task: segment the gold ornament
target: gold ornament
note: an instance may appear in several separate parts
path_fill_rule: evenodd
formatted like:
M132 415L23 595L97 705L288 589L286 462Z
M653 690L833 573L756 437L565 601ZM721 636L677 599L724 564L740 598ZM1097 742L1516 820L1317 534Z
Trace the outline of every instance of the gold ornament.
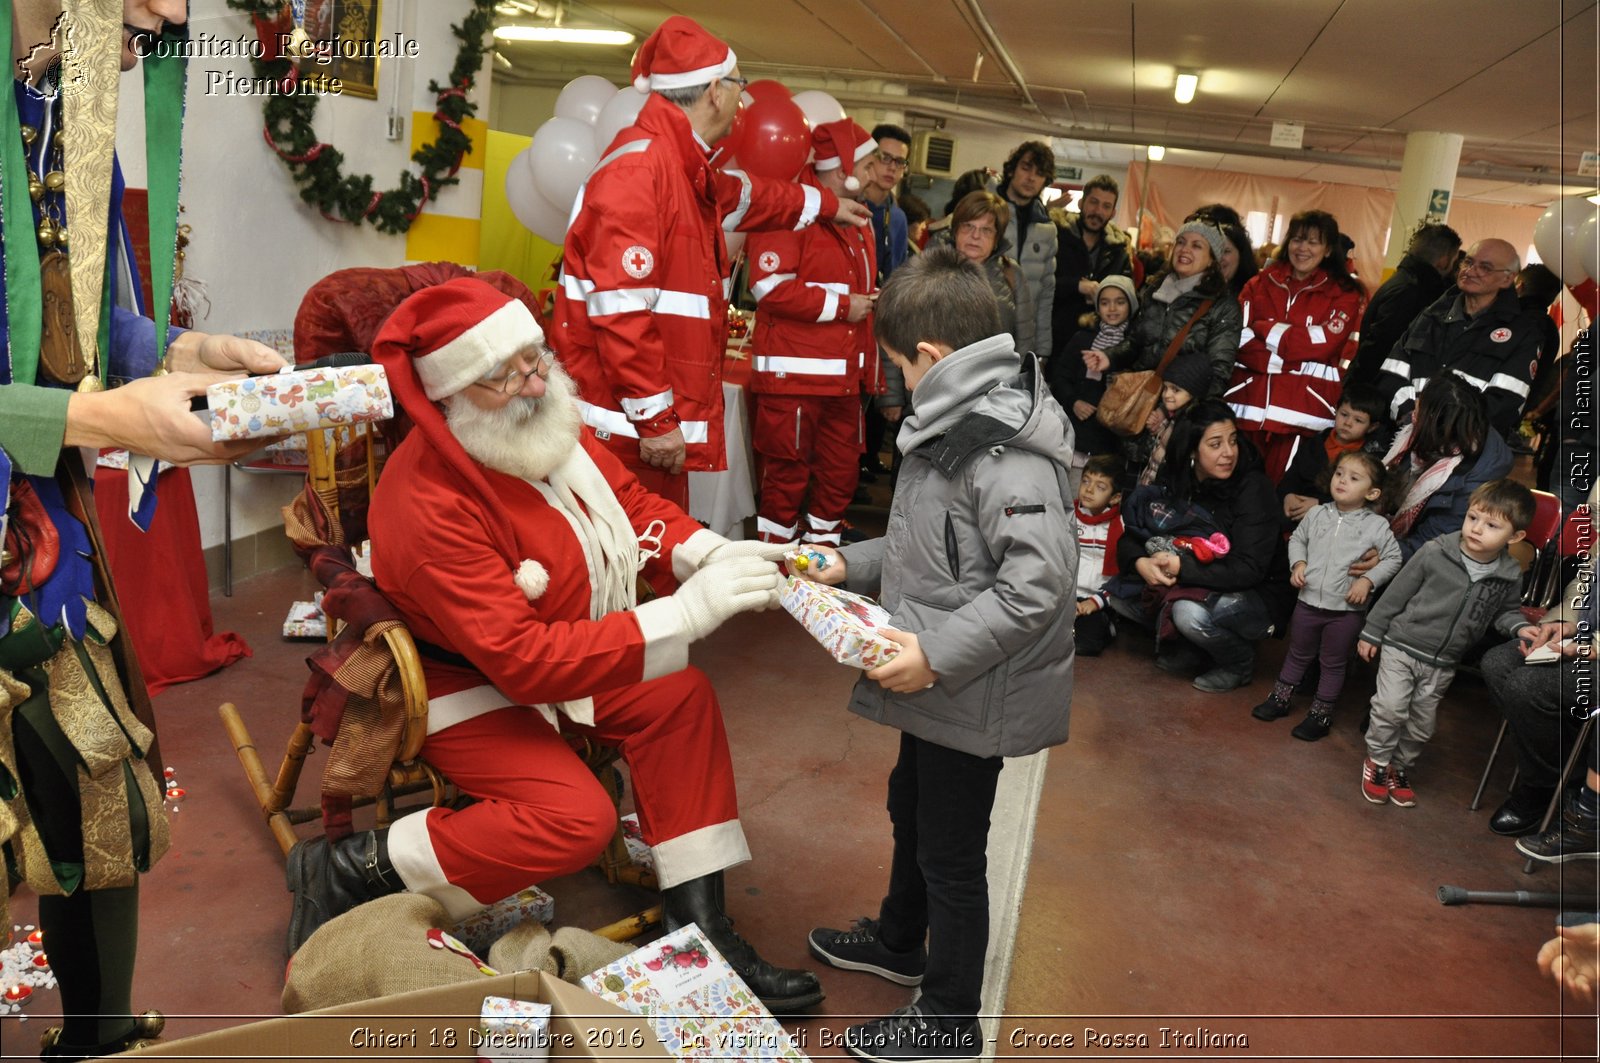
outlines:
M87 375L77 385L77 391L81 393L90 393L102 391L104 388L103 384L99 377L95 375Z
M21 138L25 145L31 146L37 138L38 134L38 130L32 126L22 125L20 129Z
M315 45L304 27L297 24L293 29L290 40L286 50L287 54L295 58L307 58L313 53Z
M51 191L60 191L65 185L65 175L63 171L59 170L51 170L46 173L44 179L44 184L47 189Z
M65 250L68 245L68 231L63 225L57 225L55 232L55 243L57 247Z
M44 183L33 173L30 171L28 175L28 188L31 201L37 202L42 199L45 189Z
M56 223L46 215L39 221L37 229L37 237L40 245L47 248L54 244L57 228Z

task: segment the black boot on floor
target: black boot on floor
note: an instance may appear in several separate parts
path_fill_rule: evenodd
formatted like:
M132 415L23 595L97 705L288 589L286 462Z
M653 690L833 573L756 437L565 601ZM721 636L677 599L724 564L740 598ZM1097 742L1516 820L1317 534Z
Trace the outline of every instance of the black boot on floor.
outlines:
M287 938L288 955L292 956L312 933L326 922L368 900L403 891L405 887L389 860L385 832L367 831L350 835L330 844L325 835L298 842L289 852L287 864L287 884L293 895L293 905Z
M1271 722L1286 716L1290 711L1290 701L1295 689L1294 685L1280 681L1276 682L1266 700L1254 707L1251 714L1254 719Z
M761 958L753 947L733 929L733 922L725 913L723 873L719 871L662 890L664 928L670 932L694 922L761 1001L774 1013L791 1014L804 1011L821 1002L824 994L815 975L811 971L777 967Z
M1536 830L1554 795L1554 787L1530 787L1518 784L1504 803L1494 812L1489 821L1490 831L1503 836L1520 837Z
M1314 702L1304 719L1291 730L1291 736L1304 741L1317 741L1327 736L1331 730L1331 706L1327 703L1319 700Z
M63 1028L59 1026L48 1027L41 1036L40 1059L73 1063L82 1060L95 1059L156 1045L166 1023L162 1012L151 1009L133 1018L133 1029L123 1036L99 1045L74 1045L62 1041Z

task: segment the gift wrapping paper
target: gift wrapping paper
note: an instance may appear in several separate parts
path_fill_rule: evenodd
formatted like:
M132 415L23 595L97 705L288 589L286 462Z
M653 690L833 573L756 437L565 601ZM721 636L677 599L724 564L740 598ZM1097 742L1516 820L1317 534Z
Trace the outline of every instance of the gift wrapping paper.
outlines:
M282 633L284 638L312 638L325 639L327 635L326 618L321 609L321 592L318 593L314 601L296 601L291 605L283 625Z
M536 886L531 886L477 912L449 929L450 934L465 944L478 955L487 956L490 946L503 935L529 919L548 925L555 919L554 899Z
M672 1056L684 1060L808 1060L789 1036L694 924L690 924L583 978L582 987L600 997L648 1020Z
M838 662L869 670L888 662L898 655L900 646L877 632L878 627L890 626L890 614L870 599L843 589L789 576L781 598L782 604Z
M544 1060L548 1058L551 1005L493 996L487 996L483 1001L480 1018L480 1040L478 1056L480 1063L500 1063L504 1061Z
M213 441L269 437L340 425L390 419L394 412L393 400L384 369L376 364L299 370L263 376L232 379L210 385L207 390Z
M642 839L642 833L636 813L629 813L621 818L621 825L623 832L624 843L631 861L636 866L654 871L655 867L652 848Z

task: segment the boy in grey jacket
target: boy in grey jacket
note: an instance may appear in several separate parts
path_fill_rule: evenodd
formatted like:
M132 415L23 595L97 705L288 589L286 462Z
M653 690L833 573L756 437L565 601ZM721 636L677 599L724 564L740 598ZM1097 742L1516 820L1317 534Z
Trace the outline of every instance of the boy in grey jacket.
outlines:
M1536 506L1530 490L1508 478L1483 483L1471 496L1461 531L1430 540L1412 556L1371 614L1361 635L1358 652L1369 663L1382 653L1366 739L1368 750L1362 769L1362 792L1369 802L1411 807L1416 798L1407 776L1424 744L1433 734L1438 705L1462 657L1492 626L1508 637L1527 624L1519 609L1520 568L1505 548L1524 537Z
M1069 473L1074 445L1066 415L1044 386L1036 357L1021 355L1000 328L997 305L981 272L952 249L937 249L903 265L883 287L876 311L877 338L914 393L913 413L904 419L896 442L903 455L886 536L826 553L831 563L806 574L865 593L877 593L893 617L899 656L862 676L852 696L851 711L902 730L899 759L890 776L888 805L895 839L888 886L878 919L862 918L851 930L816 929L809 936L810 951L834 967L872 972L904 986L922 985L921 1000L881 1019L849 1028L843 1044L856 1058L881 1061L977 1059L985 1046L977 1020L989 926L985 850L997 779L1005 756L1025 756L1066 740L1072 679L1076 552Z
M1343 687L1347 665L1361 629L1365 608L1374 590L1401 570L1401 551L1386 519L1370 508L1382 498L1385 468L1376 457L1361 450L1342 454L1332 470L1329 489L1332 501L1313 508L1301 521L1289 541L1290 582L1301 591L1289 627L1288 652L1271 694L1251 712L1254 718L1270 722L1288 714L1294 689L1304 678L1313 659L1321 662L1316 694L1305 719L1290 732L1297 740L1316 741L1330 733L1332 712ZM1378 564L1365 574L1352 579L1348 569L1370 549L1378 552Z

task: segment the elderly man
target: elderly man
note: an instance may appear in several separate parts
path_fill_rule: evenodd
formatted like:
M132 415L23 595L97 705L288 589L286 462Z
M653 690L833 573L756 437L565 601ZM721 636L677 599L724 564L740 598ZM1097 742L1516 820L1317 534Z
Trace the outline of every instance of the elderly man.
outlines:
M1445 291L1454 272L1461 239L1454 229L1441 223L1427 223L1419 226L1409 240L1406 252L1390 277L1375 292L1360 322L1359 345L1348 370L1346 383L1375 384L1383 362L1414 320Z
M1115 179L1107 175L1096 175L1085 184L1076 214L1055 207L1049 213L1057 228L1058 242L1052 312L1052 337L1064 345L1082 326L1081 318L1092 310L1100 282L1111 275L1133 276L1128 236L1111 221L1116 212L1120 189Z
M525 305L476 279L462 277L407 297L378 333L373 352L416 427L391 457L373 498L369 520L375 582L404 617L422 652L430 705L423 757L478 801L462 809L436 808L402 818L384 832L301 841L288 857L288 880L295 897L290 929L291 950L325 920L371 897L408 888L435 898L457 919L541 880L576 872L593 861L616 827L615 808L556 725L619 747L630 770L643 836L653 849L669 929L696 922L768 1007L786 1012L810 1007L823 997L811 973L774 967L734 932L723 908L723 869L748 860L720 708L706 675L686 665L688 645L740 612L777 605L780 547L726 542L647 489L582 427L573 383L543 344L543 334ZM682 583L674 595L636 605L636 576L666 569Z
M1417 395L1432 376L1445 371L1455 372L1487 396L1492 427L1508 438L1515 430L1537 369L1543 330L1538 318L1522 308L1512 283L1521 265L1513 246L1501 239L1484 239L1472 245L1460 264L1455 291L1446 291L1414 321L1383 362L1377 385L1389 400L1390 414L1397 421L1408 415Z
M752 445L763 458L757 531L763 540L782 543L800 536L809 542L841 545L841 523L857 486L863 441L860 395L882 391L878 357L869 318L876 290L876 249L865 230L819 225L795 234L760 234L749 239L751 291L758 305L752 390L756 397ZM813 131L814 161L801 180L854 199L872 176L873 139L850 118L820 125Z
M633 63L634 87L651 93L635 124L620 132L582 189L565 245L552 341L580 388L582 420L649 488L681 506L688 506L686 472L725 469L721 370L726 338L726 282L731 268L722 230L802 229L821 217L864 226L868 211L825 190L716 170L709 162L710 147L731 131L744 83L733 51L690 19L673 15L641 47Z

